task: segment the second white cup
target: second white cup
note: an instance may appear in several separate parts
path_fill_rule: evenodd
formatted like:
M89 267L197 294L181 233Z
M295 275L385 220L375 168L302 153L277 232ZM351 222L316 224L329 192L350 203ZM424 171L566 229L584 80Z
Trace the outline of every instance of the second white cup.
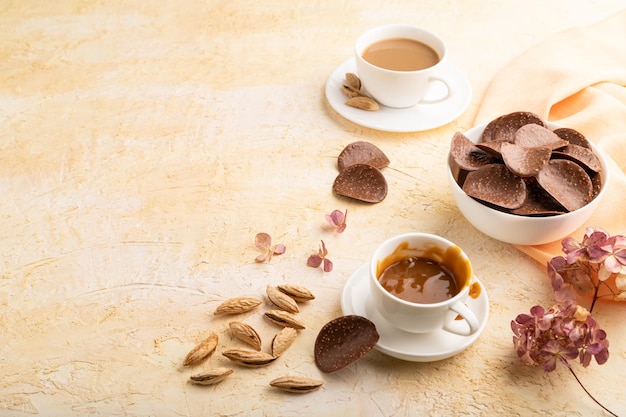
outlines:
M380 245L375 251L371 260L369 276L372 300L376 309L390 324L402 330L413 333L428 333L443 329L452 333L468 336L479 330L479 322L475 314L465 304L473 279L472 266L467 256L458 246L447 240L436 235L421 233L408 233L390 238ZM423 301L422 297L415 301L409 301L398 293L392 294L387 283L385 289L380 279L383 272L393 265L400 265L408 259L414 262L418 257L420 261L431 261L431 265L424 268L440 268L448 273L447 278L451 281L450 294L442 297L432 292L448 291L448 284L439 275L417 284L412 279L397 279L390 284L400 291L416 292L417 297L427 296L434 300ZM400 266L393 272L401 278L406 274L406 267ZM460 326L459 317L468 325ZM423 274L430 277L432 269ZM408 274L414 276L415 270Z

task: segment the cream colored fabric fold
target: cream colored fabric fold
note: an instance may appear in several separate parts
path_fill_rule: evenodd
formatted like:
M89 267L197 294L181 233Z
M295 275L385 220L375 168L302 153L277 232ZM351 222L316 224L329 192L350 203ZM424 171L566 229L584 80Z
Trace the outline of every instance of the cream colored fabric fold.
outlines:
M579 130L610 157L610 174L609 191L594 214L583 227L571 235L581 241L585 227L600 227L612 234L626 234L626 9L611 17L589 26L573 28L558 34L533 47L516 58L496 75L486 91L475 120L476 124L487 122L500 115L515 111L531 111L550 121ZM535 246L517 246L518 249L544 264L554 256L562 255L560 242Z

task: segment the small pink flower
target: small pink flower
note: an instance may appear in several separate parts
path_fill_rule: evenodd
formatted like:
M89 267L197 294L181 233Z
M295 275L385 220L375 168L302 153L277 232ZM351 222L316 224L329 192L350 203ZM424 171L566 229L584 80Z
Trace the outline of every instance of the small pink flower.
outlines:
M258 233L255 237L255 247L265 253L259 255L255 258L255 262L260 263L267 262L271 261L272 256L284 254L286 250L286 246L283 244L272 245L272 239L270 235L266 233Z
M329 214L325 215L325 217L329 224L334 227L337 233L342 233L346 229L347 225L346 220L347 222L347 208L344 214L340 210L335 210Z
M320 247L317 254L310 255L307 261L307 266L311 267L316 268L323 264L323 272L331 272L333 268L333 262L326 258L328 254L324 241L322 239Z

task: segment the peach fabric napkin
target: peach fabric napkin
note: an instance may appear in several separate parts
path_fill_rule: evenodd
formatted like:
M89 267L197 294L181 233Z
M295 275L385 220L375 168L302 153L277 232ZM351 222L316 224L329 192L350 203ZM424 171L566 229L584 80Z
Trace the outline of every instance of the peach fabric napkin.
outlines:
M601 227L611 234L626 234L626 48L623 43L626 38L626 9L609 18L589 26L573 28L560 33L533 47L516 58L499 72L488 87L475 119L476 124L487 122L500 115L515 111L531 111L552 122L578 130L599 147L609 158L610 170L609 191L594 214L581 229L570 235L581 241L586 227ZM562 255L561 245L559 241L550 244L531 246L517 246L518 249L532 257L543 265L554 256Z

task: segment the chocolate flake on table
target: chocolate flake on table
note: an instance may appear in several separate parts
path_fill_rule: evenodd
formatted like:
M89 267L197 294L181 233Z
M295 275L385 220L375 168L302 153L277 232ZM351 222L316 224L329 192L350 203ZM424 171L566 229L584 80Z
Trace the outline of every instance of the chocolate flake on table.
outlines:
M472 197L499 207L503 207L509 209L514 209L522 206L526 198L526 186L524 180L510 171L504 164L491 164L468 173L462 188L465 193Z
M322 372L331 373L340 370L362 358L374 348L379 339L379 335L373 322L364 317L355 315L347 315L332 320L323 326L316 339L314 349L314 356L316 365Z
M371 203L376 203L380 202L386 197L388 189L386 179L380 170L373 166L359 163L355 164L349 166L339 173L335 180L332 188L334 192L340 195Z
M452 139L450 149L450 167L457 183L471 197L492 208L513 214L529 216L548 216L566 213L582 207L594 199L600 192L602 185L601 175L602 165L587 139L579 132L570 128L548 129L539 116L529 112L517 112L497 117L487 124L477 144L457 131Z
M357 163L370 165L378 169L381 169L389 165L390 161L383 151L375 145L369 142L363 141L357 141L347 145L338 156L338 167L339 171L343 171L347 167Z

